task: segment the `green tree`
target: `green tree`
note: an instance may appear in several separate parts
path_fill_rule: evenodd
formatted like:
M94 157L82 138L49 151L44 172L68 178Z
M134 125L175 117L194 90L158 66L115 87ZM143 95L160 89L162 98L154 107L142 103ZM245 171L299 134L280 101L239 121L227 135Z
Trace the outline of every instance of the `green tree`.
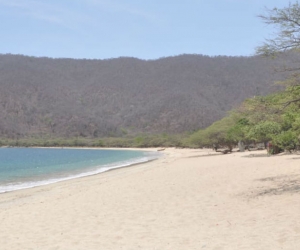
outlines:
M230 150L235 146L240 139L241 133L238 127L234 127L239 119L236 114L237 113L232 112L231 114L218 121L214 123L210 126L191 135L190 140L193 145L201 147L210 147L214 145L218 147L226 147Z
M299 140L297 137L296 132L292 131L293 130L289 130L287 131L283 131L279 134L273 137L272 141L274 145L278 146L279 148L284 149L289 151L294 150L299 146Z
M266 142L270 140L281 132L281 127L279 123L271 121L263 121L253 126L249 131L247 135L247 137L256 141L257 142Z

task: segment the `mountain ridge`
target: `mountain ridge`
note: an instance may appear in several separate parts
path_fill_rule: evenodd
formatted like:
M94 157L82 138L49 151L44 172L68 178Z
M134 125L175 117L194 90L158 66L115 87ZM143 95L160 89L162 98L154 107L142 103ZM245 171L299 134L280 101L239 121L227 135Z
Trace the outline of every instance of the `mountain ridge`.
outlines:
M271 83L275 80L280 80L282 76L273 74L272 68L278 64L278 60L269 61L258 56L248 57L239 57L192 55L187 54L153 60L146 60L125 57L99 60L93 59L59 59L18 55L0 55L0 136L10 138L33 136L43 136L72 137L76 136L89 137L121 136L142 133L150 134L163 133L181 133L205 127L224 116L228 110L240 104L244 99L257 95L264 95L279 89Z

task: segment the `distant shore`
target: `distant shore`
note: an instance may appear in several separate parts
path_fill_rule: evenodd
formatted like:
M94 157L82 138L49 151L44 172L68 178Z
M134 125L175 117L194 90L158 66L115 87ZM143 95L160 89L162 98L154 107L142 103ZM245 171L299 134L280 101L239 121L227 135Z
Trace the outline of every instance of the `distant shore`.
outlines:
M265 157L248 157L263 153L262 151L227 154L219 154L209 149L178 149L168 148L163 151L165 155L158 160L93 176L85 177L40 187L0 194L0 234L1 249L131 249L219 249L232 250L249 249L262 250L297 249L300 245L300 155L288 155Z

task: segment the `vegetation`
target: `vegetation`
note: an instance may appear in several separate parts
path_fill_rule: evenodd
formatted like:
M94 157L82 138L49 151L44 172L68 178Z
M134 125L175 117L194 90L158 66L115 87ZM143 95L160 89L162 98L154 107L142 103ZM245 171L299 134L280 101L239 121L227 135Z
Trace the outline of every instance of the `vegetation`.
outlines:
M264 143L271 141L273 145L289 151L299 149L300 145L300 103L293 103L284 108L279 104L284 102L289 95L289 91L284 91L263 97L257 97L247 100L237 109L233 111L226 117L207 128L191 135L190 140L192 144L203 147L215 144L221 147L231 147L240 141L244 141L246 144L263 142Z
M161 135L141 135L134 137L115 137L93 138L86 138L82 137L70 138L48 138L44 137L34 138L35 137L16 139L0 139L0 146L21 147L117 147L124 148L133 147L137 148L156 147L184 147L183 140L188 136L184 134L171 135L163 134Z
M252 143L262 142L266 144L271 141L273 149L280 149L290 151L300 149L300 78L298 60L292 60L289 66L285 65L280 67L280 71L288 74L286 80L280 83L285 85L285 89L279 92L265 96L257 96L247 100L238 108L233 111L226 117L207 128L199 131L190 137L190 142L198 146L210 146L214 144L231 149L231 145L235 144L239 141L243 141L247 144ZM278 32L273 39L269 39L261 46L257 48L257 53L267 56L278 57L288 57L288 55L293 55L293 59L298 59L300 46L300 4L297 2L282 9L275 8L267 11L268 14L260 16L266 24L274 25ZM279 152L279 150L272 150L272 152Z

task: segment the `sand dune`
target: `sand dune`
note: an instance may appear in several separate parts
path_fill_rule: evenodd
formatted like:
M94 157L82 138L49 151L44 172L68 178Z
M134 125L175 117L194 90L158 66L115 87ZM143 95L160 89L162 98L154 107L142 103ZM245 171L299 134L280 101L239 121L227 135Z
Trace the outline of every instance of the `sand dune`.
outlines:
M244 249L255 250L278 249L291 250L300 249L300 160L298 155L289 155L269 157L247 157L254 152L238 153L208 157L199 156L217 154L208 150L174 149L165 149L163 158L149 163L112 171L103 174L15 192L0 194L0 249L124 249L128 250L143 249L151 250L186 249L240 250Z

